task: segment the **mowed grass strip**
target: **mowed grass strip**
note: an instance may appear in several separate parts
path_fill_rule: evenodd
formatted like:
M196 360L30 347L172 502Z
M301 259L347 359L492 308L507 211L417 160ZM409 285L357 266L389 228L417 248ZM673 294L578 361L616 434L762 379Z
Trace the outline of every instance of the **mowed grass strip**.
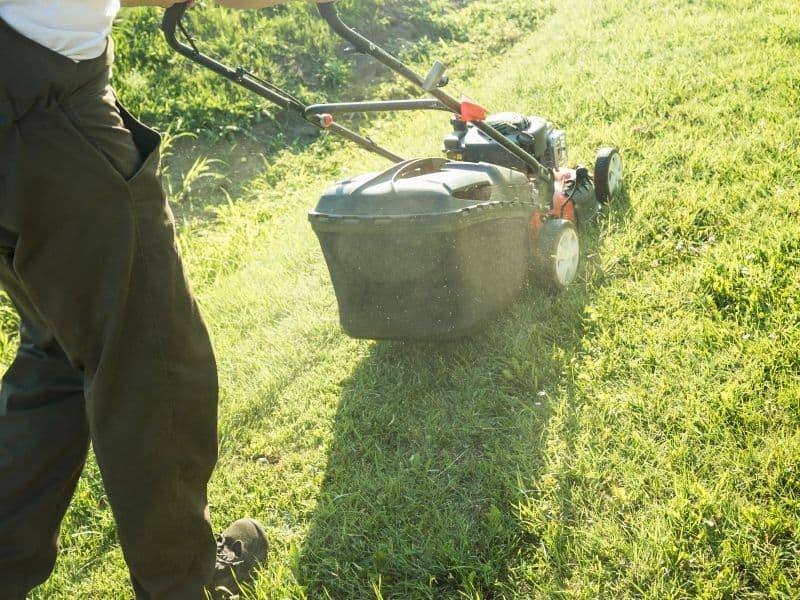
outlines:
M347 147L321 142L301 155L284 157L253 184L250 200L221 209L217 225L184 231L181 240L219 351L222 386L220 463L210 489L217 524L247 514L264 520L273 543L272 558L249 598L798 598L798 454L800 251L800 119L800 31L793 2L607 2L602 5L586 1L556 3L557 12L508 54L489 62L467 89L492 107L544 115L568 131L573 160L591 164L597 146L617 145L625 157L628 188L586 237L584 267L579 285L556 297L531 289L482 335L450 346L351 341L341 333L324 261L304 215L329 180L384 164ZM64 529L64 549L56 575L34 598L125 598L129 589L96 469L90 465ZM445 124L440 115L420 115L380 124L373 133L408 154L436 154Z

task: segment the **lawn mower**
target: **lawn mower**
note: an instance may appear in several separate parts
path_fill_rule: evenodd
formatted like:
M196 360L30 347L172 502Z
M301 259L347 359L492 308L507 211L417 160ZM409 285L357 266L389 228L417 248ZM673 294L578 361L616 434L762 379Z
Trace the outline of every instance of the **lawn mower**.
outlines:
M444 65L437 61L424 78L340 19L334 2L316 6L332 30L351 45L350 51L369 55L425 92L426 98L307 105L286 91L240 67L231 68L202 53L182 20L187 5L178 4L166 11L162 26L169 44L182 55L328 131L392 161L392 165L382 172L366 174L336 183L324 192L308 219L317 236L331 276L343 329L352 337L371 339L422 340L452 340L472 335L516 298L528 281L560 292L577 277L580 255L579 226L593 222L600 209L622 185L622 159L616 148L601 148L591 174L585 166L568 167L566 134L544 118L512 112L492 114L471 99L458 100L443 90L449 82ZM405 159L336 122L336 114L441 110L451 114L452 131L444 139L444 157ZM177 39L176 30L180 31L185 41Z

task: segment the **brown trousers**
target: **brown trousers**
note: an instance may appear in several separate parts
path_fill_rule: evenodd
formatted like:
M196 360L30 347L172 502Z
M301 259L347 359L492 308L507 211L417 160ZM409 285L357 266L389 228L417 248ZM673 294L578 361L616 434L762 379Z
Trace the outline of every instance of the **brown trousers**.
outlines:
M98 59L76 63L23 37L0 20L0 280L21 316L21 345L0 387L0 597L17 600L48 577L55 563L59 528L85 461L91 440L138 599L201 599L213 573L215 549L207 508L206 486L216 460L217 379L214 358L207 332L185 278L174 237L174 225L158 176L160 136L129 116L116 102L108 82L112 49Z

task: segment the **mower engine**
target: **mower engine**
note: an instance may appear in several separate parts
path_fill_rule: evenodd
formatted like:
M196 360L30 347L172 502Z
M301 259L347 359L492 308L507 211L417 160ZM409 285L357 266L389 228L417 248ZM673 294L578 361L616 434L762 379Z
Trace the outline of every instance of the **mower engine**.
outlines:
M485 121L511 141L533 156L546 167L556 169L567 166L567 147L565 131L555 129L553 124L540 117L533 116L527 117L517 113L506 112L489 116ZM444 138L444 150L450 160L473 162L484 162L504 166L526 172L526 165L518 158L512 155L501 146L472 125L465 122L459 118L454 118L451 122L455 131Z
M503 112L488 117L486 121L510 141L532 155L544 166L555 173L552 187L539 190L539 208L543 216L551 216L579 223L591 222L596 216L604 199L596 193L594 182L587 168L579 165L573 169L568 167L567 134L542 117L528 116L511 112ZM543 183L534 181L533 174L527 165L473 125L457 117L451 120L453 132L444 138L444 151L450 160L477 163L483 162L506 167L526 173L535 185Z

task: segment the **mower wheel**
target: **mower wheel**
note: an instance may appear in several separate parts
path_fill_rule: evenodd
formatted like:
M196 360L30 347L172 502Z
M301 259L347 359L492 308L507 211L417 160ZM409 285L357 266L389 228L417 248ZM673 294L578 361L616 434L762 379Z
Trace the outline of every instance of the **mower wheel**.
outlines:
M622 158L616 148L609 147L599 149L595 163L594 178L597 198L599 202L604 203L608 202L613 196L623 185L623 165Z
M561 291L568 287L576 278L580 256L580 245L576 227L571 221L564 219L554 219L546 221L538 237L536 261L538 274L541 283L554 290Z

